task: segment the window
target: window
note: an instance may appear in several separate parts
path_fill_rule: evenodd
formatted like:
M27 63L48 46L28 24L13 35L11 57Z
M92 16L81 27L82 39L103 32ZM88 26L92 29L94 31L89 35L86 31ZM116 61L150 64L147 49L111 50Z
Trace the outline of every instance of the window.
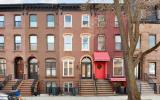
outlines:
M119 27L118 19L116 15L115 18L115 27Z
M46 82L46 92L49 93L50 93L49 88L52 87L56 87L56 82L51 81L47 81L49 82Z
M35 15L30 15L30 27L37 27L37 16Z
M104 27L105 25L105 16L103 15L99 15L98 18L98 27Z
M14 22L15 20L14 25L14 26L18 28L21 27L21 22L22 20L20 15L16 15L14 18Z
M121 44L121 36L119 35L115 35L115 50L121 50L122 49Z
M48 77L52 77L56 76L56 63L55 59L47 59L46 62L46 76Z
M140 35L137 43L136 48L136 49L140 49L141 47L141 37Z
M5 26L4 23L5 25L5 20L4 16L0 16L0 27L4 27Z
M119 3L123 4L124 2L124 0L119 0Z
M53 35L48 35L47 38L47 50L50 51L54 51L55 49L55 39Z
M70 34L66 34L64 37L64 51L72 51L72 35Z
M98 35L98 50L100 51L104 51L105 49L105 36L103 35Z
M65 15L64 16L64 27L72 27L72 15L67 15L69 14Z
M156 75L156 62L153 62L149 63L149 75L157 76Z
M33 51L37 50L37 36L30 36L30 50Z
M149 48L151 48L155 46L156 44L156 35L150 34L149 37Z
M64 86L64 92L68 92L67 93L71 92L72 86L73 88L73 83L71 82L65 82L63 88Z
M0 59L0 76L5 76L6 68L6 60L4 59Z
M74 70L73 66L74 68L73 61L72 59L65 59L67 60L63 60L63 76L73 76L73 70L74 72L73 68Z
M54 27L55 26L54 19L54 15L48 15L47 18L47 27Z
M89 40L90 42L89 37L89 35L86 34L82 36L81 45L82 43L82 51L89 51L89 45L90 47Z
M80 26L85 27L89 27L89 19L90 21L89 16L88 14L84 14L83 16L82 14L82 25Z
M14 50L21 50L21 36L15 36L14 39L15 37L14 42Z
M113 75L116 76L123 76L124 74L124 70L123 65L124 67L123 60L122 58L114 58L113 61L113 68L114 66L113 71Z
M4 36L1 35L0 38L0 51L3 51L4 49L4 42L5 44Z

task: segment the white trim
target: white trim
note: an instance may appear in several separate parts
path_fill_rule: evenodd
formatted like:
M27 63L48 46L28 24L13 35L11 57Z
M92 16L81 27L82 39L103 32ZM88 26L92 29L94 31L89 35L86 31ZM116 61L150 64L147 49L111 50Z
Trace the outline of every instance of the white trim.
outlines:
M89 14L82 14L81 19L81 27L90 27L90 18ZM88 16L88 25L84 26L86 25L83 25L83 16Z
M124 76L124 59L122 58L113 58L113 76ZM114 66L115 68L114 63L114 61L117 59L121 59L122 61L122 75L115 75L114 70Z
M69 91L69 85L71 82L73 88L73 81L69 81L67 82L63 82L63 90L64 92L65 83L67 83L68 87L67 86L68 89L68 93Z
M74 60L72 59L64 59L63 62L63 76L68 77L73 77L74 75ZM64 64L65 60L67 63L67 72L68 70L67 75L64 75ZM70 60L72 63L72 75L69 75L69 64Z
M73 39L73 34L65 34L64 36L63 34L64 40L63 46L64 44L63 48L64 46L64 51L72 51ZM71 36L71 48L70 49L66 49L65 46L65 36L66 36L69 35Z
M67 28L68 27L72 27L72 15L70 14L65 14L64 17L64 27ZM70 16L71 17L71 21L69 25L66 23L66 19L65 18L66 16Z
M83 34L81 37L81 51L90 51L90 38L89 34ZM88 38L88 48L86 49L84 49L83 42L84 35L85 36L89 37Z

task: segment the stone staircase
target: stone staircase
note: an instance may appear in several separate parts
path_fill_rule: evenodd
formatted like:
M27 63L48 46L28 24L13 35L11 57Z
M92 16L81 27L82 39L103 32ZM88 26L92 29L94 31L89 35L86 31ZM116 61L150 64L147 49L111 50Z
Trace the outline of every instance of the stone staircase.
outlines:
M28 79L26 80L22 80L22 81L18 88L19 89L22 96L31 96L32 94L31 87L34 80L32 79Z
M143 81L141 81L138 86L139 90L141 93L142 94L154 94L154 90L153 90L152 86L149 86L151 85L147 82Z
M97 95L100 96L107 96L115 94L113 92L113 91L112 87L108 80L98 80L96 81L97 91Z
M92 96L96 94L96 92L95 88L96 90L94 80L90 79L81 79L80 83L79 84L79 91L80 95L87 96Z
M4 92L8 92L12 90L12 86L14 86L18 80L16 79L12 79L11 81L10 79L4 87L3 90Z

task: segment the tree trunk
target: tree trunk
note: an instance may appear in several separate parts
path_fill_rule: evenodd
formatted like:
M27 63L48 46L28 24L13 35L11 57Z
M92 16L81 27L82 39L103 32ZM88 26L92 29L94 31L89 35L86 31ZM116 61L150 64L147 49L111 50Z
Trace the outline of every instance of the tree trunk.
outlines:
M125 65L125 69L126 71L125 72L127 81L128 93L128 100L141 100L140 93L138 90L135 77L134 73L134 69L135 65L134 67L134 61L132 56L127 55L123 56L125 57L124 61Z

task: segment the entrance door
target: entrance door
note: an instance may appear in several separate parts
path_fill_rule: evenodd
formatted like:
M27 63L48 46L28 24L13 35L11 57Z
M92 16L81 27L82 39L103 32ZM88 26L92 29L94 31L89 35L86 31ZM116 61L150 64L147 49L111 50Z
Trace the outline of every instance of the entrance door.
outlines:
M92 67L90 58L86 57L84 58L83 59L81 63L81 77L84 79L91 79L92 77Z
M38 79L38 60L36 58L32 58L29 62L29 73L28 76L29 74L29 79Z
M107 67L105 62L96 62L95 65L95 73L96 79L105 79L105 74L106 76L105 69L108 69L104 67Z
M16 57L15 60L15 78L18 79L22 79L23 78L24 70L24 63L22 58L20 57Z

